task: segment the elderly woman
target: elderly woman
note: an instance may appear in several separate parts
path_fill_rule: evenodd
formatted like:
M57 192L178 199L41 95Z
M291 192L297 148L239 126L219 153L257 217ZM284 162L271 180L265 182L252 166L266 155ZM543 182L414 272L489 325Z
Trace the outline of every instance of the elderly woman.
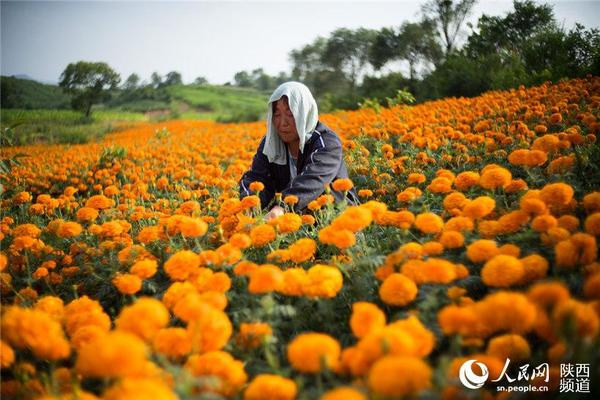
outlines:
M283 199L289 195L295 195L299 200L294 206L297 211L304 212L308 204L324 192L327 185L339 178L348 178L348 173L343 158L342 145L338 135L318 120L317 105L309 89L299 82L287 82L280 85L270 97L267 112L267 133L261 140L249 171L245 172L240 181L240 198L253 194L249 187L253 181L263 182L265 188L259 193L262 209L270 209L265 219L274 218L284 213L284 209L274 202L275 193L281 193ZM354 190L349 190L346 197L349 204L358 204L359 200ZM337 202L344 199L344 194L331 189L331 193Z

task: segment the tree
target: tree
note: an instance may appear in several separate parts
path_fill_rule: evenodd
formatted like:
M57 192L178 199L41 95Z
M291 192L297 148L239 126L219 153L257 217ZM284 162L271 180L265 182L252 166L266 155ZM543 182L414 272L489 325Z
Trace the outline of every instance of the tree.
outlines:
M120 82L120 76L104 62L88 62L80 61L68 65L61 75L59 85L66 93L73 95L72 102L72 108L83 111L86 117L90 116L92 104L102 102L110 97L109 90L114 90Z
M133 90L137 88L140 84L141 78L135 73L130 74L123 84L123 89L126 90Z
M205 77L201 76L198 76L194 81L194 85L204 85L208 83L208 81Z
M397 32L392 28L384 28L377 34L370 52L370 60L375 69L380 69L388 62L394 60L406 60L409 65L409 74L410 80L415 80L417 73L417 65L422 64L427 65L428 63L439 64L442 57L442 51L435 38L434 26L428 21L423 21L419 23L410 23L406 22L401 26Z
M163 86L167 86L182 85L182 77L180 73L176 71L170 71L165 77L165 79L163 83Z
M345 28L339 28L334 31L329 38L326 43L323 54L323 61L336 71L344 74L347 78L350 84L350 89L354 91L360 78L362 73L369 62L370 49L374 41L377 32L370 29L360 28L356 30L352 30Z
M428 0L421 8L426 20L430 20L437 28L440 34L444 47L446 57L455 50L457 37L466 18L470 13L477 0Z
M250 75L245 71L239 71L241 72L237 72L234 76L234 83L236 86L243 87L251 87L252 85L252 80Z
M161 75L156 72L153 72L151 76L151 86L155 88L158 88L162 86L163 84L162 78Z

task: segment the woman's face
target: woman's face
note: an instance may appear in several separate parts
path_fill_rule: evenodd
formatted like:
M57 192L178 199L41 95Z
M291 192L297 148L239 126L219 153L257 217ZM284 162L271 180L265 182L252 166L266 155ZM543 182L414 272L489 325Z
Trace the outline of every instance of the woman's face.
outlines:
M275 102L275 107L273 115L273 121L279 136L285 144L300 140L298 134L293 114L289 108L287 97L283 97Z

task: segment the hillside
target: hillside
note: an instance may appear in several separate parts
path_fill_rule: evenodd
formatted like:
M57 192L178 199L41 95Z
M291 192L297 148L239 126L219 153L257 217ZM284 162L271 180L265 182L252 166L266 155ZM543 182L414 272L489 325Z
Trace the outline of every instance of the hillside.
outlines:
M62 92L61 88L56 85L45 84L32 80L6 76L0 77L0 87L1 99L0 106L4 109L66 109L70 108L70 97Z

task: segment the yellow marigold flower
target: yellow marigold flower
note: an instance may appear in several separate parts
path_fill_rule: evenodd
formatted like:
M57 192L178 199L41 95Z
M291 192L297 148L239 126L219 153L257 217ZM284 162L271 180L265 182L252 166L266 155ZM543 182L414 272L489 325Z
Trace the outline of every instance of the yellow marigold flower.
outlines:
M350 190L354 186L351 180L347 178L342 178L344 179L336 179L332 184L332 188L336 191L341 191L345 192Z
M143 340L149 343L160 329L165 328L169 321L169 314L165 306L158 299L144 297L139 299L131 305L124 307L115 321L116 329L134 334Z
M117 273L113 279L112 282L118 290L120 292L124 294L129 294L129 295L137 293L141 289L142 285L142 281L139 276L131 274L121 274Z
M428 364L418 357L398 356L385 356L376 362L370 370L368 380L369 388L376 394L380 396L393 397L397 397L409 395L415 395L422 391L431 387L432 371Z
M336 296L343 286L343 277L338 268L320 264L316 264L307 271L308 284L303 289L304 294L310 297L332 298Z
M499 250L495 241L491 240L482 239L474 242L467 246L467 252L466 254L470 261L477 263L481 263L487 261L495 256L499 254Z
M334 389L330 390L323 394L320 400L366 400L367 398L363 393L353 388L349 387L339 387Z
M418 214L415 219L415 226L422 232L426 234L435 233L439 233L443 229L444 223L441 217L433 213L430 212L426 213Z
M340 344L335 339L328 335L319 333L306 333L298 336L287 346L287 356L290 363L295 370L306 373L316 373L321 372L323 367L333 370L337 368L340 356L341 350Z
M362 338L372 330L386 326L386 317L382 310L381 310L374 304L366 302L355 302L352 307L352 315L350 319L350 324L353 334L358 338Z
M80 348L77 358L75 368L78 373L86 377L117 377L138 376L144 371L147 360L146 357L147 348L143 341L134 335L119 331L115 331L99 337L95 340L88 343Z
M525 273L523 265L518 259L512 256L504 255L500 254L495 256L486 263L481 271L481 275L483 280L486 285L494 287L507 287L519 283L523 277Z
M189 334L184 328L178 327L172 327L159 330L154 337L153 342L153 348L159 353L167 356L176 358L185 356L191 352L192 346L191 340Z
M496 203L494 199L487 196L481 196L469 202L464 206L463 211L464 216L468 217L472 219L478 219L486 216L494 210Z
M596 236L600 236L600 212L596 212L596 213L589 215L586 219L584 224L585 230L588 234Z
M563 183L552 183L554 184L549 184L543 187L540 192L540 199L545 202L549 206L560 206L567 205L572 199L574 194L574 190L570 185Z
M255 270L250 273L250 281L248 285L248 292L255 294L262 294L278 290L283 281L283 275L281 270L277 266L269 264L265 264L260 266Z
M99 214L97 210L97 209L89 207L82 207L77 211L76 215L78 220L84 222L92 222L96 220Z
M171 389L168 384L155 378L141 377L125 378L119 381L105 391L102 398L105 400L118 400L122 399L139 400L149 399L150 398L160 400L175 400L179 398ZM88 400L86 396L77 396L83 400ZM90 397L89 400L95 399L95 397Z
M297 389L296 383L291 379L281 377L277 375L267 374L260 374L255 377L245 390L244 396L244 400L261 400L266 398L280 400L292 400L296 399Z
M165 262L164 267L165 272L167 273L172 280L182 281L188 278L192 272L200 266L200 260L197 254L188 250L183 250L174 254Z
M403 306L408 304L413 301L416 297L418 290L415 282L404 275L399 273L394 273L387 277L384 281L379 290L379 295L384 303L395 306Z
M259 192L263 190L264 190L264 185L262 182L258 181L255 181L251 183L250 182L249 189L254 192Z
M271 225L263 224L253 228L250 232L250 236L252 240L252 244L256 247L261 247L266 245L274 240L276 236L275 229Z
M31 309L22 308L18 306L10 306L3 309L3 313L0 324L3 340L18 348L30 348L35 357L45 360L53 361L63 359L70 355L70 346L64 335L60 322L56 320L51 316L42 311Z
M239 333L236 339L237 345L246 349L252 349L260 346L264 341L272 336L272 329L268 323L255 322L257 323L241 323Z
M108 198L103 195L94 195L87 200L85 204L85 207L93 208L98 210L105 209L109 208L114 206L114 200Z
M234 359L231 354L221 351L214 351L201 354L195 354L189 357L184 367L189 370L193 376L199 377L210 376L217 378L217 382L208 380L201 383L199 389L202 392L215 392L228 397L235 395L247 381L247 376L242 362Z
M509 358L516 361L524 361L529 359L531 355L531 350L528 341L520 335L512 334L507 334L495 337L490 340L487 347L486 353L502 360Z

